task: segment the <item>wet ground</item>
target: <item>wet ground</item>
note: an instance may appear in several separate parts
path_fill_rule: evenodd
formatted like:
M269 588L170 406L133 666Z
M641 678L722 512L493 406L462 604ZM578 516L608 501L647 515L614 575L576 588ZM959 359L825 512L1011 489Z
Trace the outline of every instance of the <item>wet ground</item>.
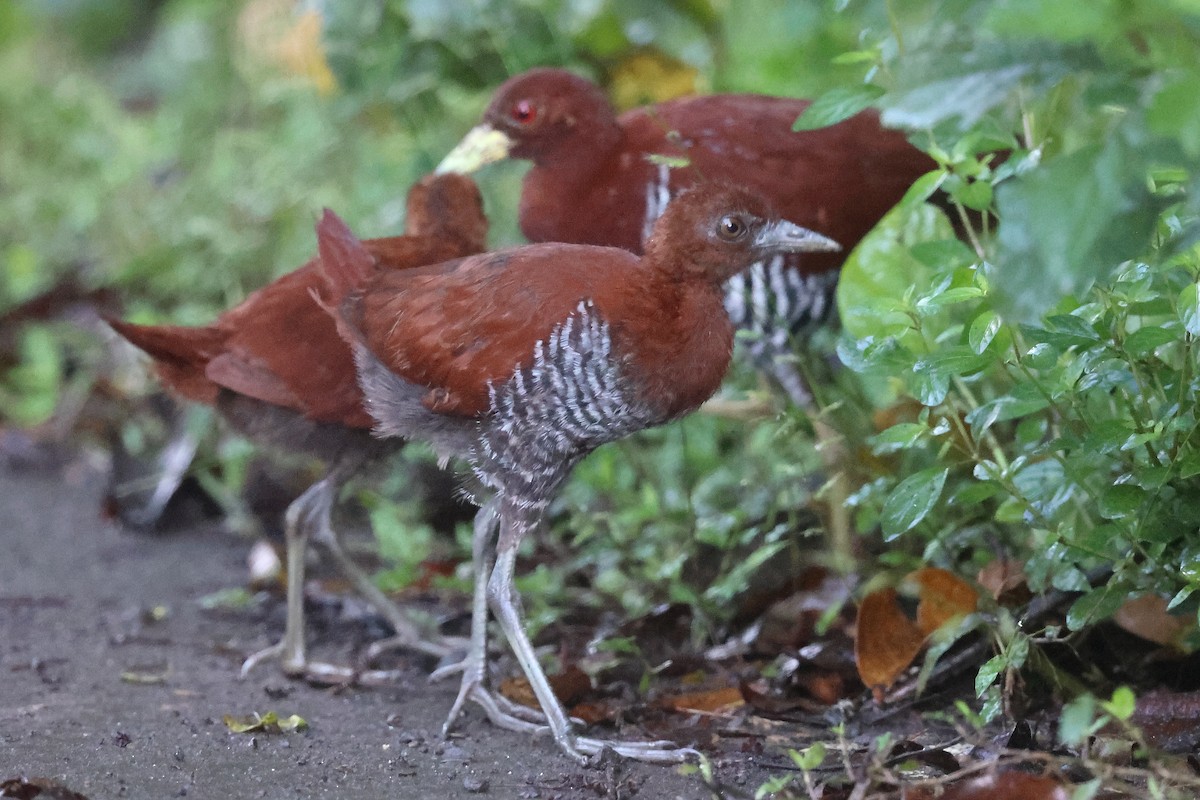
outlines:
M410 663L392 686L326 689L286 680L269 665L242 682L235 676L242 657L270 643L279 634L282 616L277 599L258 609L202 609L199 599L241 584L249 544L214 523L160 537L127 530L101 516L104 476L77 457L54 465L0 464L0 786L18 787L21 779L48 778L87 798L477 798L712 798L699 779L672 768L619 762L593 768L576 768L549 743L493 728L472 709L448 742L436 734L453 699L456 682L427 683L427 664ZM302 715L310 727L294 733L232 733L222 717L270 712ZM718 766L721 778L749 797L766 775L736 758ZM35 797L37 791L27 784L12 796ZM43 791L42 798L71 796ZM321 643L337 653L337 641Z

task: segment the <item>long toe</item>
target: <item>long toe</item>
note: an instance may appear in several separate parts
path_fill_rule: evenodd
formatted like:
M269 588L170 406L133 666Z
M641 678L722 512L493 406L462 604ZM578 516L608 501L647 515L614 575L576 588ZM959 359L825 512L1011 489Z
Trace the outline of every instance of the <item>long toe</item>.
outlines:
M284 648L284 643L282 641L256 652L252 654L244 660L239 673L239 678L244 679L248 677L249 673L263 663L270 660L280 658Z
M603 740L582 737L575 740L577 750L594 758L599 757L604 750L610 750L623 757L650 763L679 763L699 759L701 754L693 748L680 746L673 742L665 740L641 742Z
M369 664L382 655L395 650L418 652L441 659L464 652L469 646L469 640L463 637L445 636L440 635L429 639L399 634L373 643L364 651L364 662Z

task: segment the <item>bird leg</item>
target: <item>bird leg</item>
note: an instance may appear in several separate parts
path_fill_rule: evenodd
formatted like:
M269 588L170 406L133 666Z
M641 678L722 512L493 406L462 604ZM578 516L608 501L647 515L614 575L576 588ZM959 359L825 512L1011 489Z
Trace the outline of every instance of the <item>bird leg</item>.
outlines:
M457 672L463 673L459 692L443 726L443 736L447 735L460 714L466 699L473 699L491 713L513 716L516 721L525 721L532 724L534 730L545 726L545 718L540 712L512 702L502 695L491 692L487 687L487 626L488 616L487 579L492 569L494 558L493 536L498 516L498 500L494 499L481 507L475 518L473 536L473 571L474 587L472 609L471 644L466 657L460 661L439 668L430 674L430 680L435 681Z
M415 623L371 582L369 577L346 555L331 524L332 508L342 484L357 465L343 461L333 466L322 480L314 484L289 506L285 515L287 583L287 605L284 637L279 643L249 656L241 668L242 678L266 659L279 658L283 672L290 677L303 677L316 683L383 683L395 677L393 671L361 671L348 667L309 661L306 655L304 596L305 557L309 541L314 538L329 550L340 567L362 595L386 617L406 647L440 656L452 651L454 643L433 633L434 638L423 640Z
M518 722L523 721L531 724L534 729L544 726L545 718L538 712L510 701L501 695L492 693L487 687L487 630L488 612L487 579L492 569L494 557L493 537L498 514L498 499L494 498L478 510L474 523L473 536L473 570L474 586L472 608L471 641L466 657L462 661L439 668L431 674L430 681L438 680L455 672L462 672L460 689L442 729L443 736L447 735L460 714L467 699L472 699L488 710L488 714L508 715Z
M499 727L524 733L549 731L560 749L582 765L608 748L621 756L649 762L679 763L699 754L691 748L682 748L670 741L632 742L611 741L576 736L564 710L554 693L530 640L524 630L520 601L514 586L514 573L517 548L525 533L534 526L526 521L522 511L507 503L501 512L500 531L495 564L487 584L488 601L545 715L545 724L541 725L501 709L492 696L481 692L482 686L472 690L471 697L482 706L490 720Z
M315 540L326 549L337 563L344 576L348 578L361 596L365 599L385 618L395 631L395 635L384 641L372 644L365 655L368 662L387 650L399 648L423 653L441 658L461 648L466 643L457 638L443 636L438 632L436 620L413 609L402 608L385 595L364 571L346 553L327 513L318 523Z
M274 645L251 655L242 665L241 677L245 678L256 666L269 659L278 658L284 673L291 677L307 676L309 669L306 654L306 642L304 626L304 591L306 550L315 520L321 517L328 519L333 502L336 486L340 484L332 469L324 479L314 484L290 504L285 514L286 565L287 586L285 630L283 639ZM321 664L316 671L327 676L326 669L337 672L339 668Z

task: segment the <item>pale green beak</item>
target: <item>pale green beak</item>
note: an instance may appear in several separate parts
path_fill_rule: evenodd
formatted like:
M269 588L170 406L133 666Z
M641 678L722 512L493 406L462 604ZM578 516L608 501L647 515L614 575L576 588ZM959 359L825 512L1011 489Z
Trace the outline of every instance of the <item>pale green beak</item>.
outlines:
M508 135L485 123L474 127L442 161L435 170L435 175L450 172L468 174L476 171L485 165L507 158L514 142Z

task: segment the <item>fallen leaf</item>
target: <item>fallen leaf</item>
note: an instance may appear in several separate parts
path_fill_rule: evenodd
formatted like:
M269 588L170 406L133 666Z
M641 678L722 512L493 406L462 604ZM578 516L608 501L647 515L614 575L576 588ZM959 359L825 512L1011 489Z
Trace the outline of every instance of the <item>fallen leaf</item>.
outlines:
M1114 615L1114 622L1124 630L1148 641L1161 645L1175 647L1194 628L1195 615L1174 615L1167 610L1168 599L1155 595L1144 595L1126 600Z
M864 597L859 606L856 626L855 655L858 672L864 683L879 698L883 690L891 686L912 663L923 649L929 636L948 621L976 611L979 596L972 586L954 574L939 568L922 568L911 573L902 582L903 586L913 587L918 598L915 621L901 608L899 591L891 587L879 590Z
M917 626L928 636L954 618L972 613L977 609L978 594L970 584L954 574L939 568L922 568L909 574L905 580L916 583L920 587L917 614Z
M976 577L976 582L992 596L995 600L1003 602L1004 598L1011 597L1020 590L1024 590L1016 600L1021 603L1028 599L1029 593L1026 586L1026 577L1021 563L1005 559L997 559L980 569Z
M724 687L716 689L676 694L662 697L659 701L659 706L678 711L695 711L711 713L719 713L726 712L746 704L740 687Z
M1055 779L1016 771L1009 771L979 777L951 784L938 800L1070 800L1071 794L1067 787ZM931 800L936 796L931 790L925 789L925 793L907 791L904 795L905 800Z
M899 605L899 596L895 588L887 588L871 593L864 597L859 606L856 629L855 654L858 671L863 683L878 696L894 682L913 661L924 645L925 635L914 621L907 616Z
M261 715L256 712L249 716L239 717L228 715L223 716L223 722L232 733L284 733L301 730L308 727L307 721L295 713L282 719L273 710Z

